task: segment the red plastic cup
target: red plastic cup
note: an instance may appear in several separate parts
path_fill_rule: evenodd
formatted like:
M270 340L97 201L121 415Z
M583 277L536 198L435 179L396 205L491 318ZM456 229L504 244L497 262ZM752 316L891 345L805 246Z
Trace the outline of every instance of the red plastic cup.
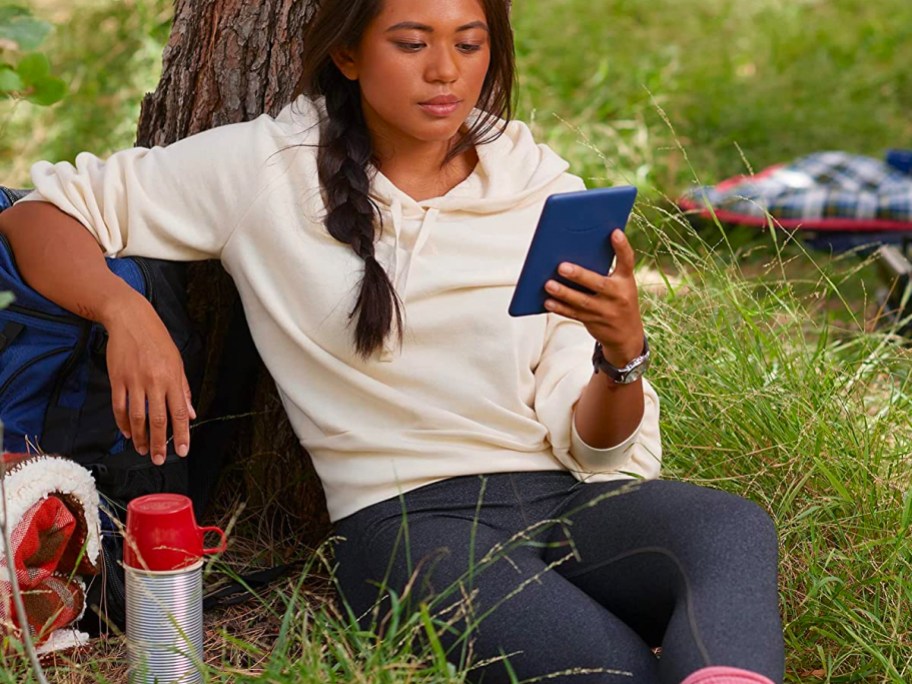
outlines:
M123 561L125 565L136 569L156 571L170 571L182 569L200 561L203 556L224 551L226 547L225 533L219 527L200 527L196 523L191 500L184 495L163 493L143 496L134 499L128 504ZM204 548L204 536L208 531L220 534L220 545L214 548Z

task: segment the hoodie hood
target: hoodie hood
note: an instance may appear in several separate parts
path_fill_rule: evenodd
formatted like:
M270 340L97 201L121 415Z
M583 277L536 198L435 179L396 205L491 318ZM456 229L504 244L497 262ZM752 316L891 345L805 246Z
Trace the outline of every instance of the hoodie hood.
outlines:
M569 164L546 145L536 143L527 125L519 121L506 121L494 117L491 126L491 134L500 132L493 140L477 145L476 150L479 159L475 168L467 178L442 196L416 201L398 188L382 173L375 170L371 185L371 198L385 214L392 213L394 205L398 205L407 217L421 216L430 210L484 214L496 213L524 206L527 202L543 199L542 193L550 194L549 186L568 170ZM325 121L326 117L324 98L312 100L302 95L279 114L276 121L296 127L313 120ZM484 114L476 109L466 122L471 126Z
M463 212L481 214L495 213L515 208L540 197L541 193L568 169L569 164L546 146L535 143L528 126L521 122L496 120L493 127L502 133L494 140L476 146L478 164L469 176L443 196L416 201L400 190L378 171L373 179L371 196L381 209L389 210L398 202L407 216L434 210L446 212Z

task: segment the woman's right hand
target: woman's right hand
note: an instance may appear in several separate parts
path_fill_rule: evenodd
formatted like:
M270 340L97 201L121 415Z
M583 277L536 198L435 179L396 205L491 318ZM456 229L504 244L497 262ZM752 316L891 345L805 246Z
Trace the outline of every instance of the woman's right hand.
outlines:
M141 454L151 453L153 464L164 464L167 451L167 428L170 419L176 452L182 457L188 455L190 442L189 423L196 415L181 356L167 329L149 302L133 290L122 294L118 300L109 302L102 322L108 333L107 364L112 391L112 402L117 426L128 439L132 439L136 451Z

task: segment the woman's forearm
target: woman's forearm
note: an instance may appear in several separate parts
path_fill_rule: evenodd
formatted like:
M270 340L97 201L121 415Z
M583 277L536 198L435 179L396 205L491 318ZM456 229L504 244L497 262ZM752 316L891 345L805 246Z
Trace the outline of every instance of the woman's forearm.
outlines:
M575 409L574 419L578 435L586 444L596 449L606 449L622 443L640 426L644 411L644 396L642 379L627 385L616 384L603 373L595 373L583 391Z
M545 288L550 297L545 304L549 311L580 322L600 344L606 361L619 369L641 353L644 335L634 271L635 255L622 230L614 230L610 237L617 257L614 270L607 276L571 263L562 263L558 269L561 276L579 285L580 289L571 287L554 279L547 282ZM642 421L645 403L642 380L627 384L616 384L604 373L594 373L575 407L574 419L577 433L585 444L595 449L607 449L619 445L632 435Z
M106 355L112 394L112 407L116 423L125 436L132 439L138 454L151 452L153 463L165 463L169 417L177 453L184 457L189 451L189 420L195 416L181 357L161 319L146 298L109 270L97 242L77 221L46 202L23 202L0 214L0 230L10 242L21 274L31 287L65 309L103 325L109 333Z
M46 202L22 202L0 214L0 232L6 236L13 250L18 268L25 281L35 290L62 307L80 316L106 325L117 316L124 306L143 298L124 281L109 270L97 243L78 221Z

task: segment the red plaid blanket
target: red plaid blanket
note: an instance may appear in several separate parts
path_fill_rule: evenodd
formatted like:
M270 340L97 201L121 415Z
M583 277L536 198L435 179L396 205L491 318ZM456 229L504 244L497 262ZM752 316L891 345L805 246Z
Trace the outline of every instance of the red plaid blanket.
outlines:
M0 614L8 630L22 628L13 604L9 571L15 572L25 608L29 630L38 644L46 641L56 630L70 626L83 614L85 602L84 588L80 577L98 573L97 561L86 551L90 525L97 525L97 507L87 519L85 512L87 503L79 487L94 486L87 471L82 482L74 482L72 468L79 466L63 459L40 456L2 454L1 462L6 509L10 524L12 568L5 553L0 547Z

